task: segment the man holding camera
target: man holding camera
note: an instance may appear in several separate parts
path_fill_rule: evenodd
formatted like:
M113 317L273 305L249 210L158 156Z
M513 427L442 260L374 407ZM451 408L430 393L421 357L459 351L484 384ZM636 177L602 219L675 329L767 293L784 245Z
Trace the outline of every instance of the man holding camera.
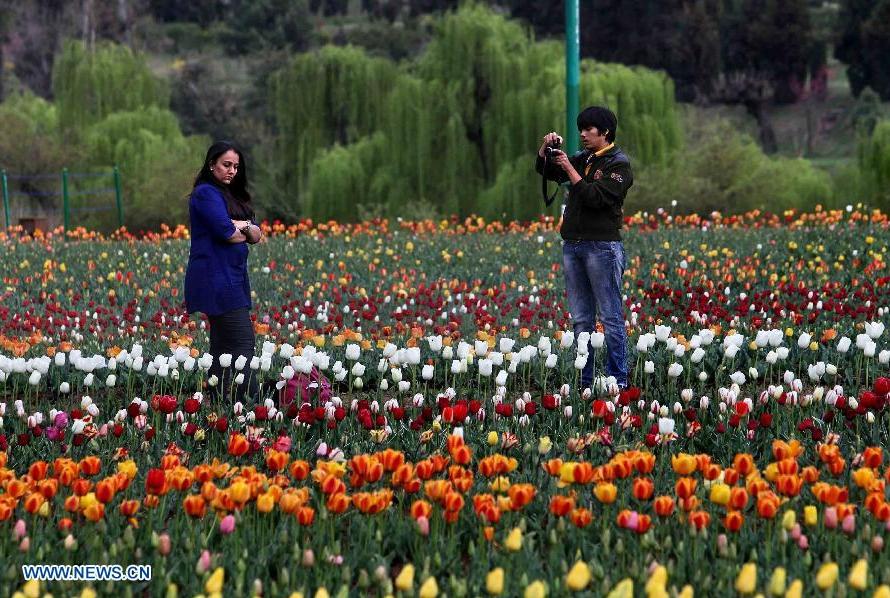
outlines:
M576 335L583 331L594 332L597 313L603 325L608 353L605 366L606 374L615 378L620 389L628 384L627 341L622 295L622 277L626 264L621 235L624 199L634 180L629 159L614 143L618 118L606 107L592 106L583 110L576 118L583 149L570 157L559 149L563 139L553 131L545 135L537 157L536 170L546 178L561 183L569 182L570 186L559 229L563 240L563 266L566 289ZM589 358L581 374L581 389L590 387L593 377L593 360Z

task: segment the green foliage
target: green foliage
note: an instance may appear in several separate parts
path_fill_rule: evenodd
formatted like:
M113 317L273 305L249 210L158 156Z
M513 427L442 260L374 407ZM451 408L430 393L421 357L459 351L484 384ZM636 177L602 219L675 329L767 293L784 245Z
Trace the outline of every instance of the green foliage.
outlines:
M187 222L188 214L186 200L209 140L202 136L184 137L181 133L175 116L170 111L154 107L149 107L141 110L114 113L87 129L84 143L89 162L97 166L119 164L124 190L124 207L126 224L131 230L155 229L162 223Z
M824 205L831 201L833 191L830 176L803 159L779 158L765 155L753 139L735 129L730 123L722 120L698 126L690 120L690 138L682 155L669 167L658 166L638 170L634 185L625 203L625 212L647 211L651 212L660 208L671 209L671 200L676 200L676 210L685 213L695 212L705 214L716 210L722 213L740 213L755 209L775 212L790 208L811 209L818 204Z
M870 136L862 139L859 148L859 163L863 176L872 192L872 199L883 209L890 207L890 120L883 120L878 122Z
M134 52L125 46L108 43L99 44L95 49L87 49L81 42L67 41L57 59L53 73L53 92L62 129L69 133L76 133L118 111L128 111L150 106L167 106L169 93L164 83L153 75L146 64L143 56Z
M890 99L890 73L886 66L886 57L890 52L890 0L843 0L839 20L839 36L834 55L847 65L847 74L853 94L858 96L867 86L873 88L885 100Z
M532 157L544 132L564 128L563 49L557 42L535 43L523 27L473 3L438 20L433 39L418 60L399 69L389 61L372 58L354 48L326 48L316 53L300 56L273 78L274 109L281 134L278 142L281 185L290 201L299 200L302 215L353 220L358 214L343 201L347 188L355 203L380 204L382 213L399 215L407 202L424 201L443 213L503 215L509 218L532 217L543 209L538 197ZM623 66L582 62L581 93L585 104L607 103L619 116L619 141L639 163L663 163L680 140L671 81L662 74ZM335 143L343 147L320 154Z

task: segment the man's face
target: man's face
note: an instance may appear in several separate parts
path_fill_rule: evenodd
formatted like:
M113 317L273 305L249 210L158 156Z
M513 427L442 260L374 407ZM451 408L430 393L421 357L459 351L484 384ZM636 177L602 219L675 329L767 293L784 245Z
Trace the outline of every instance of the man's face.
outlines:
M608 145L605 134L601 134L595 125L587 128L583 129L579 132L582 143L585 148L596 151Z

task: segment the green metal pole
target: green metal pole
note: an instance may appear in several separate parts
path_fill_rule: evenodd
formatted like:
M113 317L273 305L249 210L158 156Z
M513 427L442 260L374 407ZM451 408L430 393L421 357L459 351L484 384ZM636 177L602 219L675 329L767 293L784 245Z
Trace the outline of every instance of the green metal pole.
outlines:
M118 216L119 228L124 226L122 206L122 190L121 179L118 165L115 165L113 169L114 182L116 203Z
M566 110L565 151L570 155L579 149L580 141L579 133L577 129L576 119L579 111L579 57L580 53L579 30L579 0L565 0L565 45L566 67Z
M8 230L10 226L9 201L8 185L7 174L5 168L0 175L0 186L2 186L2 196L5 218L6 229Z
M69 228L69 204L68 181L68 169L64 168L62 172L62 189L63 211L63 216L64 232L67 233Z

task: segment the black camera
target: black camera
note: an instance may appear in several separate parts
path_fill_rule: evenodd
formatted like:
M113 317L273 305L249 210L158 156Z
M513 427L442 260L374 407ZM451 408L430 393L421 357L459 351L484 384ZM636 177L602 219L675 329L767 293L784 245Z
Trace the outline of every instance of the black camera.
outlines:
M545 158L550 159L556 156L556 151L561 148L562 140L561 138L556 138L558 139L546 145L545 150Z

